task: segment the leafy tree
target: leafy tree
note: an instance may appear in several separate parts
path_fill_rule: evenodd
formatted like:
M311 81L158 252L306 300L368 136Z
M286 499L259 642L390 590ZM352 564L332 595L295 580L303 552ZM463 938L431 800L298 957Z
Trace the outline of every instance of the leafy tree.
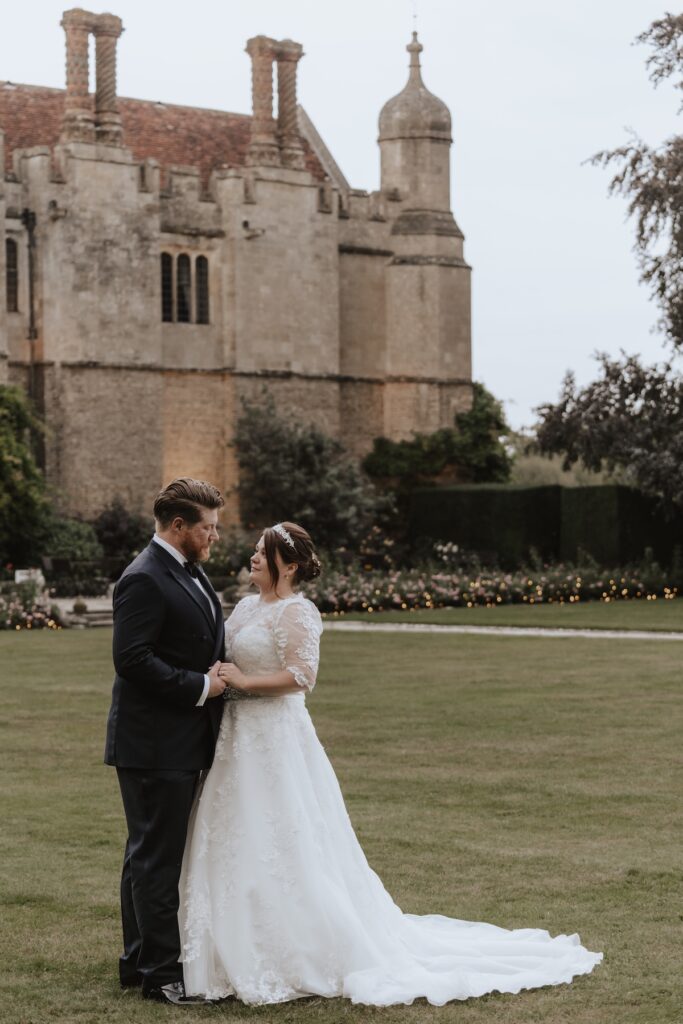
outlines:
M387 500L377 493L356 462L346 451L341 443L311 426L288 421L277 414L272 397L267 393L258 405L245 403L237 424L234 442L240 471L239 495L242 520L246 527L262 527L284 519L298 522L311 531L317 544L330 550L342 547L356 548L361 539L387 509Z
M470 410L455 416L456 438L456 462L471 481L477 483L503 483L509 480L512 467L512 458L504 440L510 432L501 403L479 382L473 382L473 403Z
M578 389L572 372L566 375L559 403L541 407L537 438L539 450L546 454L563 454L565 469L580 461L589 469L595 471L620 469L622 479L651 494L659 496L666 505L683 507L683 376L673 373L670 364L643 366L635 355L614 360L603 354L598 357L602 372L598 380Z
M23 391L18 388L4 385L0 387L0 562L16 565L35 564L38 558L48 512L43 476L35 461L33 445L43 430Z
M565 467L580 461L590 470L620 471L621 478L662 499L664 505L683 507L683 377L670 363L645 367L635 355L614 360L603 354L598 356L602 371L599 379L579 390L572 373L566 375L559 403L539 408L538 446L542 453L563 453ZM674 135L655 150L634 136L630 143L617 149L596 154L593 163L620 166L610 184L610 191L629 197L629 212L636 220L636 250L643 282L649 284L662 312L659 325L674 348L683 348L683 136ZM683 88L683 15L665 14L636 39L653 47L647 63L654 86L673 77L677 88Z
M609 191L629 197L629 214L636 219L636 249L642 280L648 284L661 309L660 325L668 339L677 347L683 346L683 136L674 135L657 148L653 148L634 135L631 142L614 150L600 152L593 157L593 162L603 166L618 165L619 169L611 181ZM649 44L654 49L647 61L651 79L656 86L666 79L677 78L676 88L683 89L683 15L666 14L661 20L655 21L637 38L637 42Z
M473 386L473 403L470 410L456 415L454 427L440 429L431 434L416 433L412 439L396 442L383 437L375 439L372 450L364 460L363 467L371 477L397 477L402 487L408 489L422 482L432 480L449 468L457 469L461 477L472 482L506 482L511 475L512 459L504 441L509 429L501 405L481 383L475 382Z

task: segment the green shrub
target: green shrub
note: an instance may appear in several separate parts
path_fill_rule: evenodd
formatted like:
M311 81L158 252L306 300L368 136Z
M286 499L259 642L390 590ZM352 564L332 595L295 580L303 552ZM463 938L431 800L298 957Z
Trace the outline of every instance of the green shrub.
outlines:
M107 595L111 582L108 577L94 571L80 576L59 576L49 580L49 591L51 596L57 598L86 597L90 598L97 597L103 597Z
M67 559L73 562L96 562L102 558L103 550L92 525L77 519L64 517L52 516L48 521L42 543L43 551L48 557L58 559Z
M120 565L121 570L148 544L154 532L154 523L151 517L129 511L121 498L117 497L98 514L92 525L105 556Z
M473 482L505 482L509 479L512 467L512 455L505 442L509 431L500 403L478 382L473 383L473 403L470 410L456 415L454 427L443 428L430 434L415 433L412 439L395 442L385 437L375 438L372 451L363 460L363 468L373 478L393 480L400 489L405 490L437 478L449 469L460 479Z
M444 428L431 434L416 433L412 439L396 442L384 437L374 438L372 451L363 459L363 468L371 477L396 480L407 485L435 478L450 466L456 467L458 446L456 431L451 428Z

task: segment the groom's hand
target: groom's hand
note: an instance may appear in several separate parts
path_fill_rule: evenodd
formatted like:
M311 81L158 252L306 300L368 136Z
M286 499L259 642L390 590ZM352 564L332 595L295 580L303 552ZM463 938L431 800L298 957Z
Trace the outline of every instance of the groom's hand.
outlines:
M226 687L226 681L219 677L219 671L222 663L218 660L210 669L208 673L209 681L209 687L207 699L222 695Z

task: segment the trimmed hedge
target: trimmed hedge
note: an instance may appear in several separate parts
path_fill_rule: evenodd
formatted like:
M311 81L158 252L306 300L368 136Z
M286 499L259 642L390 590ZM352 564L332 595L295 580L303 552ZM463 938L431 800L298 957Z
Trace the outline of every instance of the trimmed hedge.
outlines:
M455 541L461 548L478 553L484 563L516 566L526 561L533 547L545 561L557 560L560 544L561 486L528 487L489 485L464 485L451 487L416 489L411 496L409 518L411 537L417 540L423 538L445 541Z
M524 487L489 485L469 485L443 488L419 488L412 493L409 516L410 535L416 541L426 538L455 542L462 548L475 552L487 563L497 563L504 567L513 567L524 563L534 551L545 561L577 562L584 551L602 565L625 564L642 558L646 548L651 548L657 561L668 566L674 560L676 545L683 545L683 515L667 518L655 500L631 488L615 485L567 488L559 485Z

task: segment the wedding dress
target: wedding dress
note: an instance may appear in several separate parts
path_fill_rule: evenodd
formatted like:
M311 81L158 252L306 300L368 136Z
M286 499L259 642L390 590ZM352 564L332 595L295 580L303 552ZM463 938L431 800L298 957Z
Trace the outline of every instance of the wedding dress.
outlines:
M507 930L490 924L466 922L437 915L418 916L402 913L367 862L349 820L334 771L318 739L305 704L305 692L315 685L322 622L313 604L300 595L265 603L257 595L243 598L227 622L227 655L246 675L267 674L289 669L302 691L281 697L226 701L214 763L205 780L190 823L180 886L180 919L186 992L216 999L232 995L249 1004L274 1003L306 996L347 997L354 1002L373 1005L408 1003L422 996L435 1006L492 992L516 993L523 989L570 982L574 976L590 972L603 956L581 947L578 935L551 936L542 929Z

